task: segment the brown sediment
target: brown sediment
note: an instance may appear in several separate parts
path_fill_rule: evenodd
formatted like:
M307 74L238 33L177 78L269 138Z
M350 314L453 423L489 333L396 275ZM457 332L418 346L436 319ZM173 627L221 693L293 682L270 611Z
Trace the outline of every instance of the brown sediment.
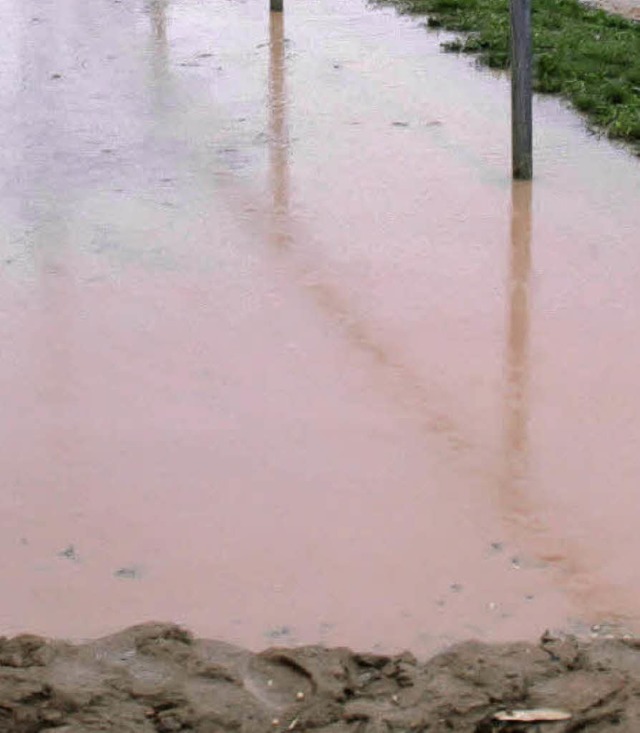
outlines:
M535 721L544 721L539 729L551 733L634 731L640 722L640 650L635 640L607 639L579 642L573 638L545 636L537 643L485 644L471 641L454 645L422 664L410 653L388 656L320 646L269 649L257 654L226 643L197 639L182 627L150 622L95 641L75 645L28 635L0 640L0 729L5 733L35 733L52 727L59 733L169 733L173 731L257 733L299 731L371 733L399 730L478 733L535 731Z

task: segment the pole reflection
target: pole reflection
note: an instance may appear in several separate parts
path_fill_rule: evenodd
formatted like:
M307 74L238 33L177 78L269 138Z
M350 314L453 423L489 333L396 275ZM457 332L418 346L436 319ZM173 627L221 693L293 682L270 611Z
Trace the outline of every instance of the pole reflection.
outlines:
M164 90L169 78L169 70L168 66L169 58L167 32L167 12L168 0L149 0L147 11L149 16L151 35L149 43L149 55L154 96L155 102L161 106L165 99Z
M515 180L512 184L509 263L504 440L505 472L501 498L505 518L515 531L517 537L540 563L555 570L558 584L573 602L580 619L622 625L628 624L630 616L620 610L631 607L623 589L615 587L598 572L596 564L590 561L584 544L565 536L561 520L558 524L552 515L545 516L544 500L537 501L533 489L530 449L530 343L531 317L530 288L532 257L532 182Z
M150 0L149 7L149 12L153 34L156 41L161 45L166 45L167 35L166 9L168 0Z
M284 14L279 12L271 12L269 16L269 76L268 99L269 121L269 168L272 203L272 242L280 248L288 244L289 193L289 147L287 116L287 95L285 77L285 55Z
M531 225L532 185L528 182L516 181L512 183L509 272L509 302L507 332L506 397L505 434L507 478L508 485L513 487L525 483L528 473L529 371L529 348L530 326L529 291L531 264Z

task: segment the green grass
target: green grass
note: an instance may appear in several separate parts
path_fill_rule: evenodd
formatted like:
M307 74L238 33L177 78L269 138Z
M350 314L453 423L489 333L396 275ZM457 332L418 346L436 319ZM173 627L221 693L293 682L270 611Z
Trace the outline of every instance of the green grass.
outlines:
M593 129L603 132L610 137L632 143L636 151L640 151L640 24L581 4L578 0L533 0L534 89L539 92L562 95L587 117ZM476 53L480 62L494 68L509 68L509 0L382 0L404 13L428 16L427 26L458 32L456 39L442 44L446 51Z

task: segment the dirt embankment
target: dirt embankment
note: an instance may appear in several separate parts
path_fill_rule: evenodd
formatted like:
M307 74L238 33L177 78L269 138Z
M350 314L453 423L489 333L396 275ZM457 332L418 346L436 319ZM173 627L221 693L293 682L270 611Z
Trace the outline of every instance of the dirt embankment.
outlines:
M615 13L634 20L640 21L640 0L591 0L585 4L590 4L601 8L609 12Z
M0 732L27 733L51 729L59 733L85 733L104 730L113 733L167 733L187 730L199 733L290 731L377 733L392 731L467 731L476 733L529 731L551 733L640 731L640 643L632 640L597 640L587 643L545 636L537 645L522 643L490 645L471 642L458 645L422 664L409 653L391 657L318 647L276 648L257 654L223 643L195 639L182 628L165 624L145 624L97 641L75 645L28 636L0 640ZM499 721L494 717L499 711L547 708L532 717L562 714L565 719L555 722Z

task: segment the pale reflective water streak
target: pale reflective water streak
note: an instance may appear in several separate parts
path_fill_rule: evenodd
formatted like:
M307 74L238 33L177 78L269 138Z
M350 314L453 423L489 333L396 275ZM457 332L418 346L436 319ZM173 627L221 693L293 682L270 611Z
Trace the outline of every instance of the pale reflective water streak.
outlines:
M568 539L561 530L551 528L540 516L541 507L536 505L530 453L529 423L531 418L530 394L531 368L531 320L532 228L532 200L536 183L513 181L511 193L511 221L509 262L507 336L505 376L505 434L504 438L505 474L500 496L505 519L512 527L513 532L538 562L552 567L557 574L558 581L575 600L577 608L590 608L595 616L621 628L630 628L634 621L634 594L610 581L604 574L594 573L588 559L589 538L584 536L577 540Z

